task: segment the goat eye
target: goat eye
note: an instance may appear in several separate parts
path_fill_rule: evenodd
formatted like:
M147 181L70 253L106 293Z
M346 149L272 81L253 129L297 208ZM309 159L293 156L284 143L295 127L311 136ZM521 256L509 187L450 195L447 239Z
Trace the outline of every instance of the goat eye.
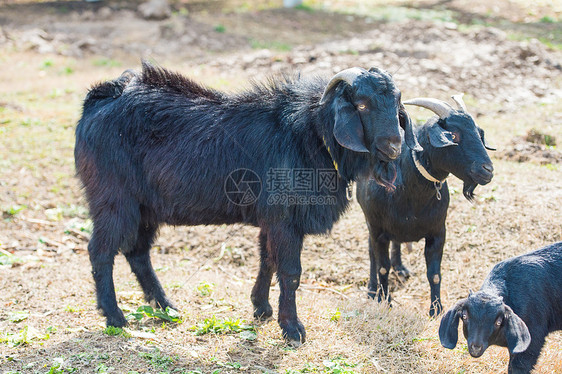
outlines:
M459 143L460 139L460 138L459 134L455 133L452 133L452 141L456 143Z
M497 319L495 323L496 327L497 327L501 326L502 322L502 319L500 318L498 319Z
M363 111L368 107L364 104L362 103L357 105L357 109L361 111Z
M462 319L466 321L468 318L468 316L466 312L463 312L462 315Z

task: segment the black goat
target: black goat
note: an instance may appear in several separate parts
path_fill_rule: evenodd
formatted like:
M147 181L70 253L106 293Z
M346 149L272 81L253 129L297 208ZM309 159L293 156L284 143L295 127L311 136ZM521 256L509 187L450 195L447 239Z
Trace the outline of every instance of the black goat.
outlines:
M457 344L459 319L463 320L463 332L467 341L469 354L474 357L480 357L490 344L509 348L510 358L507 373L514 374L530 373L538 359L546 337L551 332L562 329L562 241L535 251L508 259L495 265L478 292L470 292L468 298L461 300L443 316L439 330L441 345L452 350Z
M405 129L405 141L413 148L418 147L409 118L400 101L400 94L389 74L379 69L352 68L336 74L331 80L288 78L271 80L268 85L256 85L246 92L230 95L207 88L177 74L143 63L143 73L126 72L118 79L97 85L88 93L76 131L75 161L78 174L84 187L94 225L93 233L88 247L97 293L98 307L107 318L107 325L124 326L127 322L116 301L112 274L114 257L120 250L126 257L148 300L163 308L171 306L152 268L149 251L160 224L185 225L243 223L261 227L259 236L261 268L251 295L256 317L268 317L273 314L268 298L272 274L277 271L280 288L279 321L284 337L296 345L305 339L305 330L297 316L295 298L301 275L300 254L304 235L328 232L348 205L346 190L348 184L362 174L370 175L389 189L396 175L387 162L398 157L401 150L400 125ZM276 170L324 172L333 178L333 183L314 182L314 187L290 191L309 202L321 200L327 204L288 203L270 198L282 188L261 189L261 181L269 180Z
M446 233L445 223L449 201L449 195L446 179L450 173L464 181L464 194L469 200L473 198L473 192L477 184L486 184L491 181L493 174L493 166L484 147L489 148L484 140L484 133L474 122L472 118L465 110L461 99L455 95L455 99L459 104L460 110L455 110L445 102L434 99L414 99L404 103L425 107L433 111L438 115L416 129L416 135L423 149L421 152L404 149L400 157L392 163L397 170L396 190L392 191L382 188L366 178L359 179L357 186L357 198L366 218L369 231L370 277L368 288L370 297L374 297L378 294L379 301L386 297L390 302L388 287L388 277L390 269L390 262L388 250L390 240L397 246L404 242L416 241L425 238L425 256L427 268L427 276L431 290L431 305L429 315L434 316L441 312L440 291L441 278L440 267Z

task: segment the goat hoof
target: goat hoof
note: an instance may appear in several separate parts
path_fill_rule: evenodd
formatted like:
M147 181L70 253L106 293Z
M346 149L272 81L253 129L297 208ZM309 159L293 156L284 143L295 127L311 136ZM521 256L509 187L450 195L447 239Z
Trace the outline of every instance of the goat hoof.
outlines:
M118 327L120 328L126 326L128 323L122 311L120 310L119 309L118 313L114 313L114 315L108 316L106 318L106 325L109 326Z
M286 340L288 345L294 348L300 347L306 340L306 334L305 329L302 323L298 319L289 324L289 322L285 323L280 322L280 324L282 331L283 338Z
M399 266L394 266L393 268L397 276L404 279L409 279L411 275L410 271L403 265L397 265Z
M271 305L269 303L265 303L267 304L256 306L254 306L254 318L258 320L265 320L271 317L272 317L273 313Z
M178 311L178 310L174 305L173 303L166 299L164 299L160 301L156 301L155 304L156 307L161 309L165 311L168 308Z
M432 318L434 318L438 316L442 313L442 307L441 303L435 303L435 304L431 306L429 312L429 316Z

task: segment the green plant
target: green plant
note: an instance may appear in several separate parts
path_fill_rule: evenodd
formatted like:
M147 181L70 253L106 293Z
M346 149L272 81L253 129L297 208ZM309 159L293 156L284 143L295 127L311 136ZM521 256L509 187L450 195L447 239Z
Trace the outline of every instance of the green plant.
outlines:
M211 295L213 293L215 284L202 281L197 285L196 290L199 295L203 297Z
M122 336L126 338L132 337L131 336L131 334L130 334L121 328L112 326L107 326L103 331L103 333L109 336Z
M548 16L543 16L540 20L541 23L553 23L557 21L552 17Z
M142 352L138 354L144 358L150 363L152 367L160 369L167 369L170 364L172 364L178 360L178 357L172 357L165 355L163 355L159 349L155 349L154 351L150 352Z
M24 209L27 207L24 205L12 205L14 206L7 207L3 209L3 213L5 216L12 217L16 216L19 213Z
M250 39L250 44L253 49L270 49L280 51L288 51L292 50L292 46L286 43L275 41L263 41L254 39Z
M4 336L0 336L0 343L5 343L11 347L15 347L24 345L29 344L34 341L41 340L45 340L49 338L49 335L42 334L34 328L26 325L19 332L15 333L5 333Z
M355 374L356 372L351 369L358 366L357 364L353 364L349 363L344 359L338 356L333 358L323 361L323 366L324 367L320 368L315 365L308 363L300 370L288 369L285 372L285 374L313 373L330 374Z
M244 320L238 319L234 320L229 318L222 320L217 319L214 315L212 317L204 319L204 320L191 327L191 330L195 332L196 335L202 335L210 333L219 334L249 332L253 334L245 334L242 336L244 339L251 340L255 339L256 330L254 325L247 324Z
M100 58L93 60L92 63L94 66L103 67L119 67L122 65L119 61L111 59L105 58Z
M17 257L10 253L6 251L0 251L0 265L10 265L14 263L19 263L24 261L21 258Z
M40 67L44 68L48 68L53 66L54 64L54 63L51 59L47 59L42 62L42 66Z
M315 9L310 6L305 4L300 4L296 6L295 5L294 9L300 10L308 12L313 12L314 10Z
M113 370L115 368L111 367L108 367L107 365L103 363L99 363L96 368L96 372L99 373L107 373Z
M216 26L215 25L214 30L219 33L224 33L226 30L225 26L220 24Z
M8 314L8 319L10 322L17 323L23 321L29 317L29 312L25 311L16 311Z
M137 320L142 320L143 317L154 318L158 318L170 322L181 323L181 317L177 311L169 307L164 310L160 309L155 309L150 306L146 305L145 306L141 306L134 312L128 315L129 318L133 318Z

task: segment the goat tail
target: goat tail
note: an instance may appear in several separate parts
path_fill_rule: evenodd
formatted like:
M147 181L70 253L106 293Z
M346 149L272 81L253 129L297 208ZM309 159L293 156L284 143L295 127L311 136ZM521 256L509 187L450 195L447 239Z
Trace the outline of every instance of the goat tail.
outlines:
M96 84L91 88L86 97L84 103L84 107L86 107L90 104L98 100L109 98L115 99L122 95L123 92L132 79L137 76L137 72L131 69L128 69L121 74L117 79Z

